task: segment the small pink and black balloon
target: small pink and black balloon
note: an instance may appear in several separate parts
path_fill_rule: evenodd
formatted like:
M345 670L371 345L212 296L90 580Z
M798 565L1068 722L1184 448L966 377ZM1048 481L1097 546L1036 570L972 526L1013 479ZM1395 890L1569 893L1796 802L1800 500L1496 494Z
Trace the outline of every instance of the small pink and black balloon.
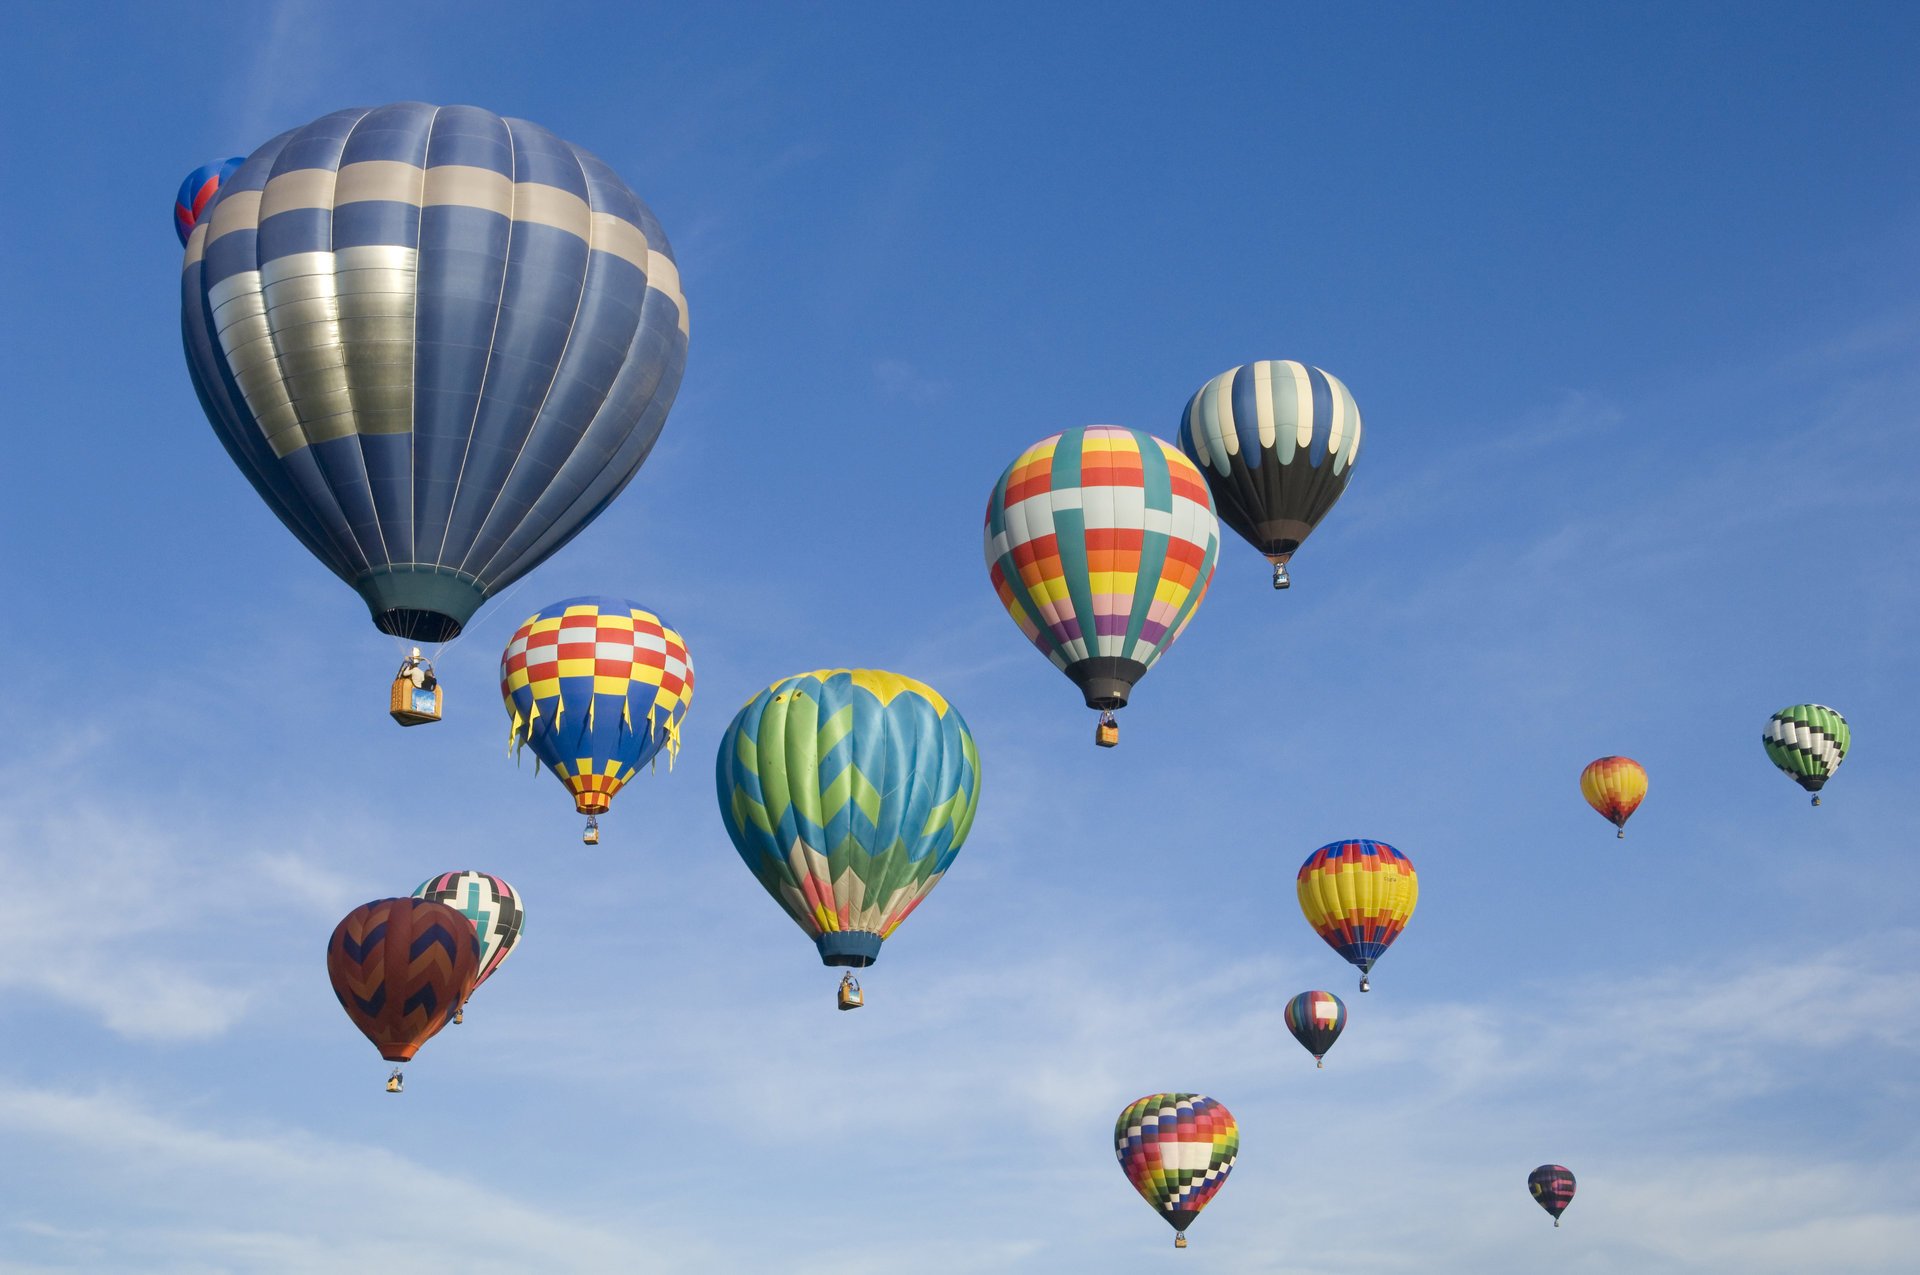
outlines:
M1558 1228L1560 1216L1573 1199L1576 1188L1574 1174L1564 1166L1553 1164L1541 1165L1531 1172L1528 1179L1529 1190L1538 1204L1554 1218L1554 1225Z
M1317 1067L1322 1066L1324 1056L1335 1042L1346 1024L1347 1012L1343 1002L1331 992L1312 990L1297 995L1287 1003L1284 1013L1285 1023L1292 1034L1315 1058Z
M174 224L180 243L184 247L194 227L208 208L221 187L245 161L237 156L204 165L192 171L184 180L177 195L174 213Z

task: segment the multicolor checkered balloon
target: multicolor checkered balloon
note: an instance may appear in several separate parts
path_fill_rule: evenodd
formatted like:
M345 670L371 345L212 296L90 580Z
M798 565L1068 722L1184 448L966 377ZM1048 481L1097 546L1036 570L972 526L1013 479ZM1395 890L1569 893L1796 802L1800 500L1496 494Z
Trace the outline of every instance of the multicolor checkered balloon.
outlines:
M1203 600L1218 553L1218 526L1205 482L1190 460L1175 447L1146 433L1106 425L1068 430L1035 444L1020 455L995 484L986 512L985 556L997 597L1026 637L1081 689L1087 706L1107 712L1126 705L1131 688L1173 643Z
M1809 703L1790 706L1773 714L1763 734L1763 745L1774 764L1813 796L1812 805L1821 805L1819 791L1838 769L1850 746L1850 729L1846 720L1839 712L1825 705Z
M1419 882L1409 858L1388 844L1363 838L1327 844L1308 857L1297 875L1297 892L1302 912L1318 934L1343 957L1362 971L1361 991L1370 990L1367 976L1376 960L1401 933L1417 902Z
M480 944L480 968L474 984L476 991L513 951L524 929L524 910L517 891L501 878L477 871L460 871L440 874L420 884L412 896L446 904L456 909L472 921Z
M883 671L839 669L794 675L772 685L740 710L721 741L716 768L718 799L728 835L759 883L815 942L824 964L865 968L876 960L882 944L940 881L972 827L980 795L980 760L971 734L958 711L934 690L912 679Z
M578 812L589 815L604 813L620 788L664 749L671 759L678 752L680 727L693 693L694 675L684 640L657 615L628 600L591 596L568 599L543 609L519 626L503 653L500 668L503 699L511 720L512 750L528 745L573 794Z
M1211 1097L1190 1093L1160 1093L1139 1099L1124 1108L1115 1124L1116 1156L1129 1181L1154 1210L1176 1230L1176 1246L1185 1247L1184 1231L1212 1199L1233 1169L1239 1147L1238 1123L1225 1107Z

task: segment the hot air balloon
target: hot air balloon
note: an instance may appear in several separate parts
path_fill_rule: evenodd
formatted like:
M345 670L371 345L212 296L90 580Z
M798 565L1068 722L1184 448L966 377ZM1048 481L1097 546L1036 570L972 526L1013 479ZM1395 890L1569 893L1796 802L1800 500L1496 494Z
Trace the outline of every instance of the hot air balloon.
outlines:
M1175 1248L1187 1248L1185 1231L1216 1194L1234 1167L1239 1146L1237 1122L1225 1107L1212 1098L1192 1093L1159 1093L1135 1101L1121 1112L1115 1126L1116 1155L1129 1181L1154 1210L1176 1230Z
M1763 745L1774 764L1813 796L1811 805L1820 806L1819 791L1838 769L1850 746L1850 730L1846 719L1837 711L1825 705L1808 703L1790 706L1772 714L1763 736Z
M228 180L244 161L242 157L231 158L204 165L187 174L177 194L173 217L177 235L182 246L186 245L192 231L224 182Z
M873 964L886 940L937 884L969 835L980 796L980 763L975 743L961 715L936 691L913 679L883 671L838 669L799 674L773 684L741 708L720 742L716 771L719 806L730 838L759 883L814 941L823 964L858 969Z
M1101 713L1095 742L1111 747L1119 736L1112 712L1126 705L1131 689L1180 634L1205 595L1218 551L1218 527L1205 483L1180 450L1146 433L1109 426L1089 426L1054 435L1028 448L997 481L987 506L984 553L999 600L1027 638L1080 688L1087 706Z
M511 720L511 749L529 746L573 795L577 811L589 817L584 842L598 843L598 815L606 812L615 793L665 748L670 759L678 754L680 725L690 705L695 677L683 638L654 613L625 599L589 596L566 599L537 612L519 627L503 652L500 667L502 697Z
M1624 825L1640 805L1647 792L1648 782L1645 770L1633 759L1621 756L1608 756L1593 761L1584 769L1580 778L1581 791L1591 807L1616 826L1618 838L1624 839Z
M1347 1011L1342 1001L1330 992L1315 990L1298 994L1287 1003L1284 1012L1286 1026L1299 1043L1315 1057L1317 1067L1322 1067L1324 1056L1336 1041L1346 1025Z
M442 873L418 885L412 897L443 903L456 909L473 923L480 946L480 965L473 987L477 990L508 957L519 941L524 925L524 908L515 890L501 878L476 871ZM455 1010L454 1021L459 1024L463 1018L464 1004Z
M1418 882L1413 866L1404 854L1386 843L1364 838L1330 843L1309 856L1297 874L1297 893L1303 914L1316 931L1339 954L1361 970L1360 991L1370 991L1368 975L1374 963L1400 934L1418 902Z
M266 142L225 182L188 239L182 283L182 327L189 371L215 433L268 506L314 555L362 596L380 630L414 642L445 642L458 634L482 601L544 561L601 512L633 476L655 442L682 378L688 317L670 247L648 208L603 162L539 127L474 108L400 103L339 111Z
M1329 373L1294 361L1270 359L1237 367L1211 378L1188 402L1179 433L1180 445L1206 477L1219 518L1272 562L1274 589L1290 587L1286 563L1345 491L1357 456L1362 432L1361 415L1346 385Z
M387 898L364 904L343 917L328 942L327 969L335 994L351 1020L388 1061L402 1063L411 1060L418 1049L448 1023L471 992L480 964L480 944L473 923L447 904L414 898ZM388 1092L401 1092L401 1071L396 1066L388 1082Z
M1556 1229L1560 1224L1559 1218L1575 1196L1576 1185L1573 1173L1564 1166L1550 1164L1539 1166L1528 1175L1528 1186L1533 1197L1553 1218Z

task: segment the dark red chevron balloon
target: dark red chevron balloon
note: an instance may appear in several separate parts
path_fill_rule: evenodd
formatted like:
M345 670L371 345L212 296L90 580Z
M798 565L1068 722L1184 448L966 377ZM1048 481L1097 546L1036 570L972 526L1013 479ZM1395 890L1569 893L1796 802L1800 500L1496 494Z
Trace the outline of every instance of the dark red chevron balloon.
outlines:
M413 898L387 898L354 908L337 926L328 944L327 963L333 990L352 1021L388 1061L407 1062L424 1043L443 1028L471 992L479 969L479 943L473 923L460 912L442 903Z

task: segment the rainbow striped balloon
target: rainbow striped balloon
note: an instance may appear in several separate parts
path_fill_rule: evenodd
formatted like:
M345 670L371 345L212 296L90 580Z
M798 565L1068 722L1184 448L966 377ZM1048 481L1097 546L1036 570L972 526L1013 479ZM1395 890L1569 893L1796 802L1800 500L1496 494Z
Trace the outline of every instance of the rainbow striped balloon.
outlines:
M1339 954L1362 971L1360 991L1370 990L1367 975L1375 962L1402 932L1417 903L1418 881L1412 863L1402 852L1381 841L1354 839L1325 845L1308 857L1297 875L1297 892L1303 914L1316 931Z
M1134 1101L1121 1112L1115 1124L1116 1153L1123 1171L1141 1196L1177 1231L1176 1247L1185 1247L1185 1230L1214 1197L1234 1167L1240 1142L1236 1120L1222 1104L1204 1095L1182 1092L1154 1094Z
M1218 524L1204 478L1179 448L1143 432L1111 426L1087 426L1057 434L1028 447L996 482L985 515L985 558L999 600L1028 639L1080 688L1088 707L1107 712L1125 706L1132 687L1173 643L1200 605L1214 569L1219 545Z

